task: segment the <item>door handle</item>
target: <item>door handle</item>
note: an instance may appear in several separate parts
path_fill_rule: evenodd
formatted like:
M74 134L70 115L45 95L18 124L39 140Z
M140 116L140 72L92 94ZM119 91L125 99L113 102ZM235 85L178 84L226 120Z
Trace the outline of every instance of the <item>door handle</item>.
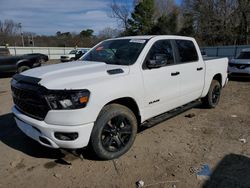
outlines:
M203 70L203 67L199 67L198 69L197 67L197 71L199 71Z
M180 74L180 72L173 72L172 71L171 76L176 76Z

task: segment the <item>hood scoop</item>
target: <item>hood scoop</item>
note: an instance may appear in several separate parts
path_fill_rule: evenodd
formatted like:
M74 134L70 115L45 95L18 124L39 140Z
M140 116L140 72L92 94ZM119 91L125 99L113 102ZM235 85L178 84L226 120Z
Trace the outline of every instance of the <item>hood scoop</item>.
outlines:
M124 73L123 69L118 68L116 69L107 70L107 73L111 75Z

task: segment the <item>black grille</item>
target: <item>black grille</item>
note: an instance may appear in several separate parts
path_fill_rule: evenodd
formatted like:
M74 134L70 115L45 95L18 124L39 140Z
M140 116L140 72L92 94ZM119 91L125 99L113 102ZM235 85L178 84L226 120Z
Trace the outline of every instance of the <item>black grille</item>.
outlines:
M250 74L246 73L231 73L230 76L237 77L249 77L250 75Z
M14 103L19 110L25 114L36 119L40 120L44 120L44 119L47 114L49 110L49 107L45 99L41 93L39 92L39 88L38 88L35 90L29 90L21 88L18 88L12 85L11 87L12 91L13 99Z

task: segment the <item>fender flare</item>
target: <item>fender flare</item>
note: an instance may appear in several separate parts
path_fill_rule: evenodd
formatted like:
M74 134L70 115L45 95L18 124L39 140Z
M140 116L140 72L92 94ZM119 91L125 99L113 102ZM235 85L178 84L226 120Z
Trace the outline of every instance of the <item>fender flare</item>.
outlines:
M19 67L24 63L27 63L27 66L29 66L30 68L29 61L28 59L22 59L20 60L16 63L17 68L18 67ZM26 64L25 64L25 65L26 65Z
M139 106L136 100L132 97L130 97L126 96L128 97L123 96L125 97L120 97L112 100L108 102L104 105L102 107L99 112L97 117L98 117L104 107L107 105L114 103L120 104L127 107L128 108L134 113L137 119L138 123L138 125L142 123L141 120L141 111Z

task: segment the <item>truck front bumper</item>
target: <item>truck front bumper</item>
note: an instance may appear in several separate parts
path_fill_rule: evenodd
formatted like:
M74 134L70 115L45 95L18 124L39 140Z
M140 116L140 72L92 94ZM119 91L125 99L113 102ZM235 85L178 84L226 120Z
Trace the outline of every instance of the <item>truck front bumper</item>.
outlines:
M228 69L228 73L230 77L250 77L250 67L244 69L240 69L233 67L229 67Z
M21 131L31 138L37 141L41 144L48 147L53 148L61 148L74 149L81 148L87 146L89 141L93 126L94 126L94 122L92 123L77 125L72 125L64 126L48 124L46 122L37 120L26 115L22 113L15 107L12 108L12 109L17 125ZM73 138L75 139L70 140L66 140L61 138L56 137L55 134L66 134L74 134L78 136Z

